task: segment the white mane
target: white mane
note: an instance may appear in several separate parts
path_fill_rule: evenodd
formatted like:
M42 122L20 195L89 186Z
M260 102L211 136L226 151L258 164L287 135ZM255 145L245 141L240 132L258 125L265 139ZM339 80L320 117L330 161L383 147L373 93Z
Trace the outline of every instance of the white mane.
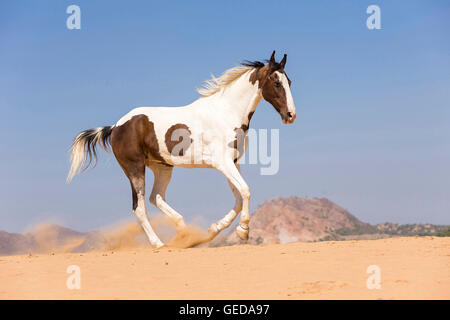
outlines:
M255 68L248 66L238 66L227 70L218 78L211 74L211 80L206 80L202 88L196 90L204 97L210 96L216 93L221 90L221 88L225 87L240 77L245 73Z

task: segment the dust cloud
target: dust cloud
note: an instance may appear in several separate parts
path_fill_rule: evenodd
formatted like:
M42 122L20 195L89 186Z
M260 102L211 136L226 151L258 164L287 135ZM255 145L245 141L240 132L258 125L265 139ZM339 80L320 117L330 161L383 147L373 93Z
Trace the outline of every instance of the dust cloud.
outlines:
M95 231L87 232L79 232L53 224L40 224L29 229L25 236L26 241L23 242L22 248L18 248L17 253L73 253L94 251L123 250L151 247L141 226L135 221L122 221L110 226ZM177 232L172 222L164 215L160 214L149 220L151 224L157 234L164 243L166 248L186 248L198 246L209 242L208 233L196 224L188 224L186 228Z

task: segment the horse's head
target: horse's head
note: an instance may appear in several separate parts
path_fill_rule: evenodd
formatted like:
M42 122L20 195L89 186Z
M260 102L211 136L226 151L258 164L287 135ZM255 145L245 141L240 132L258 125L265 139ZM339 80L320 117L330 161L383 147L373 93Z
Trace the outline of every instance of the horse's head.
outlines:
M259 80L259 84L263 98L271 104L281 116L283 123L288 124L293 123L296 117L296 110L290 88L291 82L284 70L287 58L286 53L283 58L279 63L275 61L275 52L274 50L266 65L255 72L255 79Z

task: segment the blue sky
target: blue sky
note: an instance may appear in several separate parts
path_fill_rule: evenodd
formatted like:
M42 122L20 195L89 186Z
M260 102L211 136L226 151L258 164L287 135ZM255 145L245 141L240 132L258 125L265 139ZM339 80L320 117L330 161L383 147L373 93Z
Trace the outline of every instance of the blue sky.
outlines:
M113 124L133 107L144 105L185 105L199 97L195 90L212 73L217 75L245 59L266 59L275 48L279 59L284 52L288 54L286 70L290 78L298 115L294 125L285 126L268 102L262 102L252 120L252 128L280 128L280 172L272 176L260 176L258 166L243 165L243 173L252 191L251 209L255 208L265 200L277 196L327 197L348 210L362 220L373 223L386 222L407 223L426 222L450 225L450 62L449 21L450 5L447 1L258 1L2 1L0 5L0 186L0 230L21 231L36 223L52 221L81 230L94 229L125 218L132 218L129 183L111 154L101 153L99 166L64 184L69 165L67 150L73 138L79 131L98 126ZM233 197L223 176L212 170L176 168L167 192L167 201L189 220L201 217L206 225L223 216L233 205ZM381 30L368 30L366 8L373 3L381 7ZM71 3L81 7L81 30L68 30L66 9ZM152 175L148 174L147 188L151 186Z

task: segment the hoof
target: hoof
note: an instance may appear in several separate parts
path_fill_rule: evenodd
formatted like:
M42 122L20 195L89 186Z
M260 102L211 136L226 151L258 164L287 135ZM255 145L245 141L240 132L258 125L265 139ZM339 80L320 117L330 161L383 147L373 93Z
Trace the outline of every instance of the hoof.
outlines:
M244 241L247 241L249 236L249 230L247 226L247 229L244 228L239 224L236 229L236 233L239 238Z
M156 244L153 249L155 250L160 249L166 247L166 246L165 244L161 242L161 243Z

